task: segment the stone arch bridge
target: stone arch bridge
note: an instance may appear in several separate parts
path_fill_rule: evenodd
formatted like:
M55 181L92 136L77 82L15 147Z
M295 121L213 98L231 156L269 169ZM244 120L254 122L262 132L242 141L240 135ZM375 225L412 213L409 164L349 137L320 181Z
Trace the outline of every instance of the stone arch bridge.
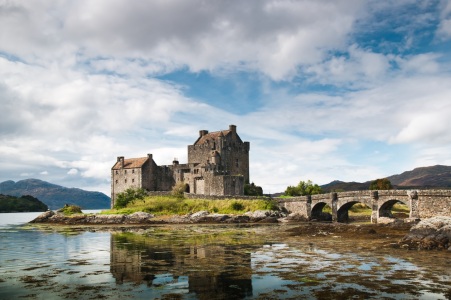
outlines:
M402 203L408 206L410 211L409 218L416 219L422 219L440 215L443 216L451 216L451 190L381 190L377 191L355 191L323 194L282 199L282 198L277 199L279 205L283 207L290 213L296 213L310 220L315 219L321 219L322 213L322 209L328 204L332 210L332 221L341 222L347 222L349 218L348 211L355 203L363 203L372 209L371 220L372 223L378 223L381 217L389 218L393 218L391 211L394 204Z

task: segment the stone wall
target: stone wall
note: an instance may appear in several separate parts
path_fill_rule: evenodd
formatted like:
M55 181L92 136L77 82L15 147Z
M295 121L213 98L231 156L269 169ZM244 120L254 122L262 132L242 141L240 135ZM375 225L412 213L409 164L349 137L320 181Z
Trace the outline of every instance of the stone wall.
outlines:
M268 200L271 198L265 198L257 196L249 196L239 195L241 196L233 195L198 195L189 193L185 193L184 196L189 199L196 199L217 200L228 200L232 199L245 200L257 200L268 199Z
M147 182L149 182L148 175L151 174L150 167L150 162L146 162L142 168L124 168L112 170L111 175L111 207L114 207L115 201L118 194L123 192L129 188L141 188Z
M295 213L307 219L311 218L311 198L310 198L306 196L299 196L301 197L283 198L276 198L276 200L281 208L283 208L289 213Z
M451 216L451 190L421 190L417 192L418 196L418 209L420 218L429 218L435 216Z

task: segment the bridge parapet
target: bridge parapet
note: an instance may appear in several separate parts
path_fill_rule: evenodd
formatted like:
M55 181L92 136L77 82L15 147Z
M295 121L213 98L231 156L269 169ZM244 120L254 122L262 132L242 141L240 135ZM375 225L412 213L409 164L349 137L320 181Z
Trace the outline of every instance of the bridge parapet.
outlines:
M410 190L378 190L379 199L381 197L395 197L392 199L396 199L396 197L402 197L400 198L408 197L409 195Z
M418 196L425 197L451 197L451 190L418 190L417 192Z

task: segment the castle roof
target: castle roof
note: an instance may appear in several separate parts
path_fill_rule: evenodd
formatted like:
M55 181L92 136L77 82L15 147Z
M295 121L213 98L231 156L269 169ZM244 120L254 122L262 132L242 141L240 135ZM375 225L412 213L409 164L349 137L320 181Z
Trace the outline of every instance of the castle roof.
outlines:
M200 145L204 144L209 140L214 140L221 136L226 136L232 132L231 130L222 130L224 131L211 132L204 135L200 137L199 138L194 144L196 145Z
M150 158L148 157L142 157L138 158L132 158L124 159L124 167L125 169L138 168L142 167L147 161ZM119 161L111 168L114 169L121 169L121 162Z

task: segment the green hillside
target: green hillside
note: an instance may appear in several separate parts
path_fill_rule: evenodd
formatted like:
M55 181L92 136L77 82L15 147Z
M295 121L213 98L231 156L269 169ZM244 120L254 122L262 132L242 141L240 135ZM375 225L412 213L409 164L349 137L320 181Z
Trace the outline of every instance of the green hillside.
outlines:
M48 206L32 196L29 195L18 197L0 194L0 213L19 212L42 212L48 210Z

